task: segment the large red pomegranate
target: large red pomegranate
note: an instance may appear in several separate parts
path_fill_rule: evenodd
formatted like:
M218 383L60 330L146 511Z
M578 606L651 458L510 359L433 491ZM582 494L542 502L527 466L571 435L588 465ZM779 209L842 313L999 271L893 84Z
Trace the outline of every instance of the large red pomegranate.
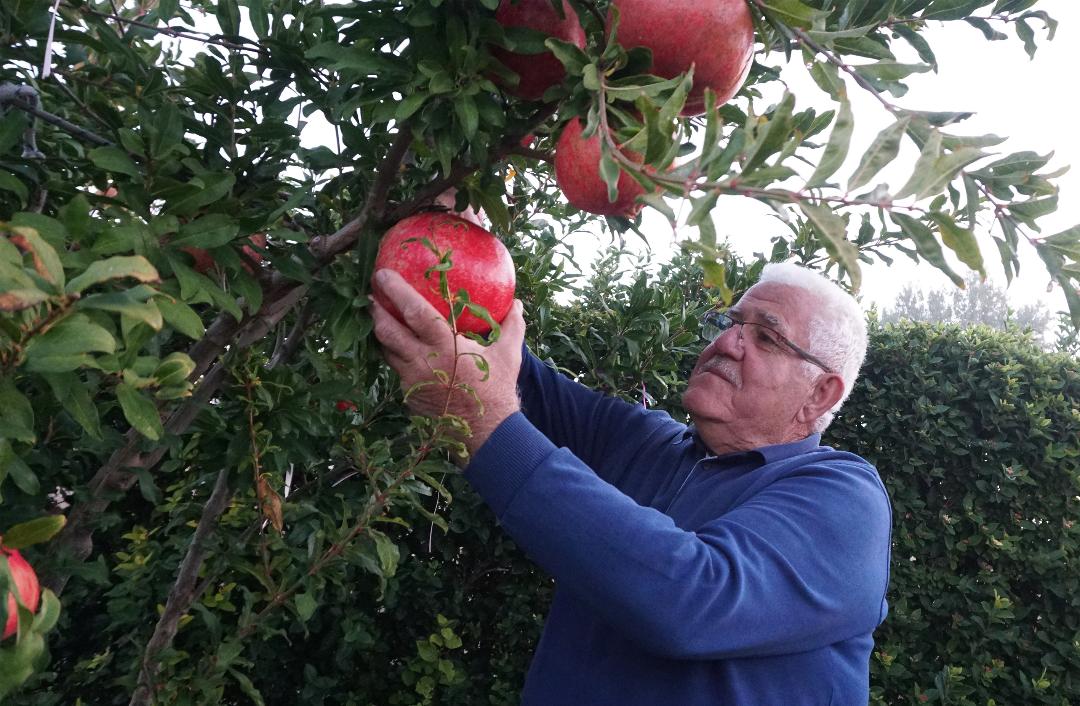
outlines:
M559 17L550 0L502 0L496 12L495 18L503 27L521 27L542 32L560 40L574 44L580 48L585 47L585 34L574 11L567 2L563 0L563 18ZM518 86L506 88L513 94L527 100L539 100L547 89L560 83L565 76L565 68L553 53L529 54L513 53L501 48L493 48L492 53L502 63L520 76Z
M632 177L624 171L620 174L617 185L618 196L614 202L609 200L608 189L599 172L601 151L599 131L587 140L582 138L583 126L579 118L574 118L566 124L556 146L554 163L557 184L570 204L581 210L601 215L633 218L640 210L643 204L636 202L637 197L645 193L645 189ZM644 160L640 154L625 152L626 156L640 164Z
M375 262L375 270L386 268L397 271L444 316L449 316L449 305L440 295L439 272L428 272L440 259L421 239L427 239L440 252L448 252L452 267L446 273L451 296L462 288L468 293L470 301L485 307L495 321L502 321L510 309L514 298L515 278L513 262L508 250L494 235L468 220L443 212L425 212L407 218L397 223L383 236ZM457 320L458 331L485 334L491 329L485 321L466 310ZM377 292L376 301L401 321L400 312L393 302Z
M675 76L694 66L693 86L683 110L683 115L699 115L705 111L704 90L710 86L716 94L718 105L726 102L737 93L748 73L753 59L754 31L751 13L745 0L613 0L611 4L619 9L620 17L617 33L618 42L627 48L642 46L651 50L653 55L652 73L667 78Z
M33 569L17 550L0 547L0 551L7 558L9 570L15 585L15 591L18 595L21 602L32 612L36 612L40 603L41 593L38 579ZM16 633L18 622L17 606L14 594L9 592L6 597L8 616L1 639L5 639Z

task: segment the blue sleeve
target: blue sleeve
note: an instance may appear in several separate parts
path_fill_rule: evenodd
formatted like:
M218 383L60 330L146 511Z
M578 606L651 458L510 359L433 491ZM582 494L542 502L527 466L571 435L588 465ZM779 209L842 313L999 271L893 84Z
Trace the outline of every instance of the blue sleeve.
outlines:
M478 452L465 475L494 510L504 528L536 563L554 576L561 590L571 591L603 620L642 648L666 658L711 659L782 654L814 649L871 632L884 617L884 595L888 579L890 512L887 499L873 468L863 462L833 460L805 466L771 483L743 505L691 532L678 528L669 516L638 504L598 478L568 450L556 448L519 413L506 420Z
M645 409L642 405L629 403L613 396L599 393L569 379L541 361L525 349L518 381L523 413L532 424L556 446L568 449L605 481L621 487L633 478L635 467L634 459L639 458L643 447L650 443L663 443L685 432L686 426L675 421L664 411ZM657 489L662 488L667 478L657 477L649 483Z

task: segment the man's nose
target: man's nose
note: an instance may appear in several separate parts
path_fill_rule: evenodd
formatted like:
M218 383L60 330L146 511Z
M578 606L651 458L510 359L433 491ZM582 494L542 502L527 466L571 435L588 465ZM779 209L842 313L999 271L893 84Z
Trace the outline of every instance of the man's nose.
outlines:
M744 348L742 330L743 326L740 324L735 324L730 328L722 332L715 340L713 344L718 352L730 358L738 360L742 358L744 352Z

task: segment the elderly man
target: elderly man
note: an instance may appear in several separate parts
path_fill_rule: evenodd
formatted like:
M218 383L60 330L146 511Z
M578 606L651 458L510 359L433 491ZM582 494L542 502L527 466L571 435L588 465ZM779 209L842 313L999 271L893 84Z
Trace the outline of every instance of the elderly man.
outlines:
M873 630L885 619L891 520L888 498L875 469L861 457L819 445L820 434L851 389L866 350L863 314L850 296L815 273L793 265L769 265L758 282L728 311L711 310L703 322L704 348L682 398L694 424L688 427L665 414L584 389L521 350L525 325L518 302L504 320L500 339L486 349L460 338L458 353L482 353L491 367L486 381L467 357L457 367L457 379L473 387L484 411L470 394L452 395L449 410L469 420L473 434L464 441L472 457L464 473L517 543L556 580L556 596L527 678L522 703L528 706L791 706L866 705ZM405 326L375 305L375 332L405 388L432 380L432 368L450 369L455 351L446 322L394 273L378 272L374 285L400 305ZM423 385L408 400L415 411L433 416L446 409L446 387Z

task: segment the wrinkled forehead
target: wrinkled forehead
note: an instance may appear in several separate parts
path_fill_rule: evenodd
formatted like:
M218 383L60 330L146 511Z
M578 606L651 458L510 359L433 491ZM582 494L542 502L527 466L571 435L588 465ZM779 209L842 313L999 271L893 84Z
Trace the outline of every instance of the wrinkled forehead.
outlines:
M816 303L814 295L802 289L789 285L767 282L753 285L731 309L745 320L768 325L789 336L804 339Z

